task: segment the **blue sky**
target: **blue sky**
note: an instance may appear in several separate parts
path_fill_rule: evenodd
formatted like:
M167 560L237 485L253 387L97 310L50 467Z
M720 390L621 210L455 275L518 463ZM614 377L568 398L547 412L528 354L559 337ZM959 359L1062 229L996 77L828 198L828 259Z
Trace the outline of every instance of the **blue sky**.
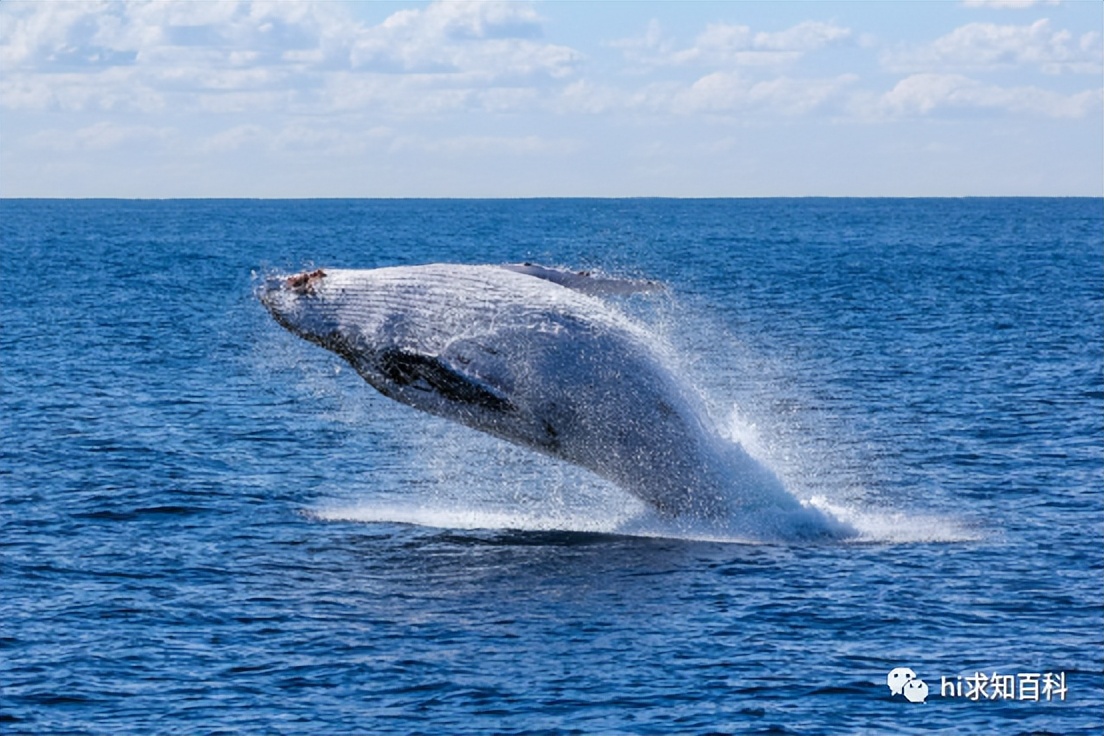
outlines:
M111 197L897 196L1030 195L1104 195L1104 3L994 0L951 2L324 2L6 2L0 3L0 196Z

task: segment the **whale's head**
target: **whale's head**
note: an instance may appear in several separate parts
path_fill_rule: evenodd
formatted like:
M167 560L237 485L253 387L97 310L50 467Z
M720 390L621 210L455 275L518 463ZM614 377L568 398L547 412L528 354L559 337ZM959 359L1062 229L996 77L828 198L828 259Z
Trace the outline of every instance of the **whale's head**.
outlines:
M350 337L347 317L342 313L346 310L341 298L341 291L330 272L322 269L286 276L272 276L266 279L257 291L258 298L278 323L297 336L342 354L349 347Z
M390 397L432 413L452 415L459 404L466 414L489 412L499 415L514 408L506 397L470 372L485 368L484 376L496 373L487 363L497 356L456 338L472 325L471 313L462 305L472 297L461 286L442 291L440 286L448 280L432 271L394 268L366 270L319 269L288 276L271 276L258 288L258 297L279 324L296 335L344 357L373 387ZM464 354L445 354L451 348Z
M404 298L386 269L371 270L316 269L291 275L272 276L266 279L257 291L258 298L278 323L292 333L340 355L361 372L374 366L379 357L409 342L411 337L410 320L420 306L417 300Z
M266 279L257 291L258 298L278 323L293 334L327 349L344 358L368 380L382 390L380 360L409 339L410 329L402 329L410 321L408 313L416 302L399 299L393 284L384 271L329 269L317 269L286 276L274 276Z
M390 350L394 341L388 338L384 325L388 318L384 308L386 284L377 284L372 271L353 271L320 268L289 275L274 275L265 279L255 293L277 323L295 335L335 353L345 359L377 388L384 389L378 366L380 354Z

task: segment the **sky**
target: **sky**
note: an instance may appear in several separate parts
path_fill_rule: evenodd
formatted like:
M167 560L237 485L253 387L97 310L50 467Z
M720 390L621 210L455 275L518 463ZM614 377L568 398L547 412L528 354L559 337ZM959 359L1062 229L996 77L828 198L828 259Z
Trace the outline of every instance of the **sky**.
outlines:
M1104 196L1104 2L1000 0L849 2L318 2L277 1L0 2L0 197L431 197Z

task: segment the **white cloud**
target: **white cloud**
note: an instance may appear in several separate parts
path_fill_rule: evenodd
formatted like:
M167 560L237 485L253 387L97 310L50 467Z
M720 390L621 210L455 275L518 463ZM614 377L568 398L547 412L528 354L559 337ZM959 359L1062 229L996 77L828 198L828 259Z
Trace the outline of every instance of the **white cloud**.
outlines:
M928 44L907 46L886 53L881 60L892 71L916 72L987 70L1033 67L1050 74L1065 72L1100 74L1103 68L1104 58L1100 32L1088 32L1077 36L1066 30L1053 30L1048 19L1041 19L1029 25L1001 25L990 23L971 23L960 27Z
M472 86L472 82L456 78L446 85L431 74L387 75L337 71L326 75L324 82L325 88L318 96L323 102L322 112L339 113L370 111L381 117L400 119L439 115L478 107L480 90Z
M430 137L406 135L394 138L389 150L394 153L409 151L454 157L459 156L520 156L570 154L579 149L580 145L577 141L565 138L550 139L535 135L519 136L474 135L466 136Z
M424 8L399 11L377 26L359 29L352 42L350 60L353 68L392 72L441 73L462 73L488 79L528 77L544 75L559 78L569 75L582 56L570 48L541 42L541 19L528 5L500 2L438 2Z
M640 37L619 39L607 42L608 47L619 49L627 60L636 64L652 65L658 63L657 59L665 59L671 54L673 47L673 41L665 37L660 22L654 18L649 21L644 35Z
M67 110L129 109L143 111L164 107L212 112L348 109L351 100L327 95L345 85L330 83L336 73L375 79L367 86L390 93L353 96L367 105L411 91L445 90L446 96L460 90L532 87L571 77L582 55L570 48L541 41L541 17L527 4L499 2L437 2L422 8L398 11L376 26L358 22L348 13L350 6L337 3L253 2L226 0L219 2L0 3L0 105L10 109ZM411 74L421 77L416 85L407 84Z
M153 86L138 78L127 68L108 68L93 74L72 71L43 74L13 73L0 75L0 108L60 112L93 111L101 112L124 111L151 113L162 111L168 106L165 95Z
M175 49L174 63L191 59L201 64L215 60L232 64L234 55L246 50L253 62L277 59L281 50L312 45L321 34L343 27L330 5L314 7L297 3L253 3L225 0L218 2L109 2L3 3L4 31L0 36L0 63L10 69L89 68L155 64L158 50Z
M235 151L250 145L266 145L270 132L261 126L254 124L241 124L202 139L198 146L198 151L205 154L219 154Z
M578 150L579 142L566 138L548 138L534 135L512 136L490 135L428 136L420 134L399 132L386 126L377 126L355 131L332 125L313 125L302 122L293 122L276 129L250 123L233 126L206 137L198 144L197 151L204 154L228 154L249 149L259 149L272 153L292 153L303 152L324 156L354 156L372 150L393 154L416 153L454 157L496 155L510 156L564 154Z
M963 5L967 7L978 8L1011 9L1025 9L1042 5L1058 5L1061 0L963 0Z
M688 14L680 3L623 4L616 13L593 12L578 5L513 2L414 2L385 18L380 5L285 0L24 2L0 0L0 88L5 192L84 191L61 175L39 174L54 164L88 172L82 187L93 195L113 171L142 171L166 192L312 193L323 181L326 192L470 193L471 175L495 171L483 193L503 193L501 181L532 182L505 192L539 192L550 180L560 182L557 192L645 193L656 182L663 192L706 192L713 158L723 151L757 152L771 140L775 157L798 159L794 147L865 155L871 130L889 139L923 129L937 143L952 134L965 162L971 145L987 145L983 127L1022 130L1026 146L1042 151L1046 141L1096 152L1100 138L1102 49L1097 17L1077 6L1049 21L1032 22L1037 13L1018 14L1016 23L962 23L963 15L988 21L990 14L944 3L901 4L893 38L871 34L877 25L793 18L793 12L708 3ZM649 157L680 175L638 179L632 163ZM701 20L678 37L664 21L698 16ZM642 29L637 37L606 44L597 39L622 36L626 27ZM136 185L126 190L145 197L156 193ZM185 186L183 172L205 172ZM826 4L800 5L821 14ZM363 171L378 172L367 186Z
M986 84L959 74L919 73L905 78L875 101L871 112L877 115L900 116L922 116L947 111L993 111L1030 114L1034 116L1056 118L1080 118L1099 110L1102 98L1101 90L1087 90L1076 94L1066 95L1032 86L1006 87Z
M122 125L106 121L101 122L72 131L57 129L40 130L24 139L25 144L31 148L58 152L81 151L99 151L117 149L124 147L131 148L151 144L163 144L179 136L179 131L172 127L139 125Z
M791 66L806 56L830 45L848 41L852 38L851 30L834 23L809 20L777 32L757 31L746 25L719 22L707 24L689 46L681 47L665 35L659 23L652 20L643 36L611 43L641 72L659 67L704 68L713 70L693 80L652 82L630 92L580 81L565 90L561 103L572 109L594 113L622 109L682 115L708 114L720 115L757 110L789 116L806 114L841 96L842 91L858 79L854 74L810 78L780 73L778 67Z
M296 122L285 126L273 136L271 144L274 149L286 151L304 151L331 156L355 156L371 148L381 146L383 142L392 138L394 134L392 130L383 126L376 126L360 130Z
M774 33L759 32L755 35L753 45L756 49L790 51L806 53L819 49L827 45L845 40L851 37L851 30L835 24L815 21L806 21L783 31Z
M675 97L673 105L675 111L683 114L736 112L751 109L764 108L787 115L800 115L808 113L834 99L840 99L842 92L858 79L855 75L842 75L833 78L803 79L780 77L767 80L750 79L737 72L718 71L701 78Z
M371 148L382 148L395 136L391 129L379 126L356 129L345 128L330 124L321 124L298 121L274 129L251 123L236 125L205 137L199 141L194 150L202 154L225 154L251 148L257 148L276 153L305 152L322 156L353 156L361 154Z
M575 114L598 115L639 108L645 97L640 91L636 93L611 85L580 79L566 86L551 107L555 111L562 114Z
M665 37L658 21L652 20L643 37L618 40L609 45L621 50L629 61L647 66L698 64L712 66L768 66L794 62L809 53L851 37L851 30L832 23L817 21L806 21L779 32L754 32L749 26L725 23L710 23L695 39L693 45L678 49L673 41Z

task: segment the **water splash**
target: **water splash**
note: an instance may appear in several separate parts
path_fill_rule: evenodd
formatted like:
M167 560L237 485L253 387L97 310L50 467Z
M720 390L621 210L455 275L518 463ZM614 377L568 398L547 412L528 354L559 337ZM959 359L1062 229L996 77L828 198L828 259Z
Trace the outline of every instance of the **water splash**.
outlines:
M617 489L612 493L625 495L622 506L612 503L599 507L552 503L529 506L496 503L482 504L470 498L446 503L416 498L396 499L371 499L345 504L323 504L309 511L309 515L323 521L398 524L444 529L529 531L538 532L555 531L654 538L667 538L753 545L802 541L793 537L792 520L763 518L749 522L756 527L754 534L743 534L737 529L694 521L665 519ZM856 532L833 539L815 534L814 540L849 544L878 544L963 543L979 541L985 536L979 528L950 517L830 503L821 497L804 503L805 507L823 512ZM773 524L776 528L774 536L763 534Z
M906 544L929 543L962 543L979 541L986 536L979 527L949 516L911 512L887 508L865 507L855 503L847 504L834 504L823 498L813 498L810 503L853 527L859 534L848 542L857 543Z
M428 419L429 424L409 434L404 478L389 477L390 487L375 486L367 499L363 488L352 489L318 505L309 513L320 520L403 524L448 529L514 530L539 532L556 531L753 544L831 539L825 532L827 509L804 503L797 511L770 507L721 520L686 517L667 518L622 489L578 467L547 458L441 420ZM408 419L423 422L425 418L412 414ZM840 529L840 538L850 536L848 529Z

